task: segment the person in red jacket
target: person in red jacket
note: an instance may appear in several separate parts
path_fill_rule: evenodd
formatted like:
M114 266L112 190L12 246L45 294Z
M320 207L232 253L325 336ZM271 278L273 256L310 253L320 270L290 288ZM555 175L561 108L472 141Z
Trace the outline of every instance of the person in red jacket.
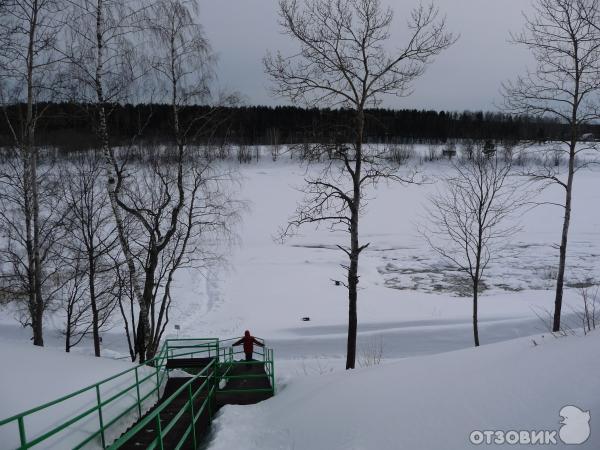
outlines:
M246 361L250 361L252 360L254 345L255 344L261 347L264 347L264 344L259 341L254 337L250 333L247 329L244 336L236 342L231 346L243 345L243 349L246 357Z

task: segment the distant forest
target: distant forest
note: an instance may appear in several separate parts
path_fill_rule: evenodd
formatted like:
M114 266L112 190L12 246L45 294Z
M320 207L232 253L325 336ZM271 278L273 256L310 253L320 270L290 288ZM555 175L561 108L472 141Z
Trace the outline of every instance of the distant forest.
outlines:
M352 112L344 109L309 109L287 106L249 106L213 108L206 106L182 107L182 122L190 126L189 143L262 145L277 144L283 145L311 142L346 142L350 140L348 124L352 122ZM455 112L415 110L372 109L367 111L366 141L371 143L434 142L463 139L510 141L514 142L523 140L540 141L554 140L567 137L568 128L555 120L511 115L495 112ZM45 111L37 126L36 136L38 145L47 145L71 151L96 147L94 110L91 106L70 103L38 104ZM108 125L116 146L137 136L141 142L159 142L170 140L171 120L170 105L111 105ZM11 145L11 131L6 120L0 120L0 146ZM24 109L23 104L6 107L3 113L18 123ZM600 137L600 125L590 129L581 130L581 134L590 133ZM206 123L211 123L208 131Z

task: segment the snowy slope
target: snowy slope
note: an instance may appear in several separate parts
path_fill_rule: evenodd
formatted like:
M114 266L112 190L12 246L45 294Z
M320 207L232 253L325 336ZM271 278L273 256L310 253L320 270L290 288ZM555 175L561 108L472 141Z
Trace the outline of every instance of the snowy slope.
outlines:
M535 340L524 338L493 345L430 356L410 358L396 362L359 370L293 380L271 399L255 406L226 406L218 415L210 450L227 450L238 448L253 450L384 450L388 449L439 450L475 448L468 440L472 431L501 430L559 430L559 412L565 405L573 405L591 413L591 435L585 444L571 448L600 449L600 332L589 336L560 338L536 336ZM557 444L552 448L566 448L556 434ZM483 444L479 448L502 448ZM528 448L511 444L510 448Z
M134 367L131 363L104 358L98 358L76 355L45 348L35 347L31 345L0 342L0 416L1 420L71 393ZM30 440L72 418L97 404L96 393L94 389L64 402L28 416L25 420L25 429ZM71 447L85 439L91 431L98 430L98 415L94 413L58 434L43 445L45 449L54 448L58 450ZM102 385L100 393L103 400L130 386L135 385L135 377L133 373L128 373ZM133 395L128 394L103 408L103 418L106 423L136 401L134 390ZM0 449L17 448L19 435L16 423L0 427ZM137 419L137 410L109 429L107 436L108 441L119 436ZM151 390L156 384L151 382L141 385L142 396ZM151 368L140 368L139 373L140 378L155 372ZM142 409L148 410L157 397L150 396ZM94 441L95 446L91 445L85 448L97 448L99 443Z

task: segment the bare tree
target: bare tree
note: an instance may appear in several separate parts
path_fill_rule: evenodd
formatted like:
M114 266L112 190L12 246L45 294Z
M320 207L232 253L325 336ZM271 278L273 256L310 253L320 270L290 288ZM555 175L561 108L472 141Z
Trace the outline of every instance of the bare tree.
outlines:
M40 206L40 179L38 175L39 151L36 145L35 133L38 121L45 111L40 102L52 98L52 92L57 86L55 72L59 57L54 51L55 38L60 29L60 23L57 19L62 6L55 0L6 0L2 5L2 13L0 17L0 101L3 107L3 114L13 139L13 144L22 167L4 175L14 187L19 187L11 193L18 193L19 197L3 197L22 207L19 223L5 223L5 228L11 228L23 238L18 241L23 244L27 256L20 261L25 264L12 274L18 276L23 270L25 274L29 319L25 322L32 328L34 345L43 346L43 314L49 303L45 298L42 286L45 275L43 265L43 240L47 230L43 230ZM16 117L8 113L8 105L19 110ZM22 177L18 182L15 176ZM17 255L11 250L12 257Z
M131 274L127 268L120 264L118 257L114 258L113 271L116 280L115 291L115 296L121 315L131 361L135 361L137 356L136 349L137 336L136 331L136 308L137 300L131 280Z
M209 97L208 82L211 78L212 53L200 26L195 20L197 14L195 2L162 0L150 3L109 0L77 0L64 51L71 63L73 76L91 103L95 105L96 125L100 148L104 156L108 196L123 259L129 273L126 277L119 264L117 295L133 357L137 357L142 361L152 357L157 348L168 319L171 286L176 269L200 259L208 258L207 253L192 255L200 235L220 227L225 230L229 210L226 196L219 189L226 178L215 173L207 160L189 150L187 139L209 131L214 125L213 110L188 122L181 120L180 109L193 102L202 102ZM131 144L116 151L111 145L107 119L113 102L120 101L139 90L144 97L167 102L172 108L173 145L149 147L141 151L136 142L149 118L142 120L138 136L134 136ZM133 151L142 157L139 163L130 158ZM135 306L126 302L135 298Z
M65 351L68 352L85 338L92 335L95 356L101 356L101 348L102 339L99 332L109 330L112 326L111 319L118 304L117 290L119 285L113 280L108 281L108 277L104 277L105 284L100 283L98 273L94 273L94 279L90 282L89 255L85 254L83 248L77 249L65 249L61 259L64 263L59 277L64 280L61 284L62 288L59 292L61 302L60 306L65 314L64 327L61 331L65 338ZM117 270L119 266L109 266L110 269ZM109 274L107 268L102 275Z
M456 40L446 29L445 20L438 20L438 10L433 6L420 6L413 10L408 25L410 34L407 43L396 52L388 53L383 46L390 40L389 30L392 23L392 11L382 7L379 0L309 0L305 2L283 0L279 3L280 24L283 31L300 45L300 52L287 58L280 54L267 54L264 61L266 71L274 83L274 94L313 106L342 106L354 110L354 118L350 128L351 145L341 145L325 150L333 159L318 175L306 179L305 198L282 235L288 234L301 225L310 223L329 222L332 227L340 226L349 232L350 242L348 246L339 246L348 257L347 282L349 302L349 316L346 369L355 368L356 350L359 255L369 245L359 243L359 217L364 205L364 187L383 178L402 180L392 168L383 164L378 151L371 152L363 146L365 122L365 108L378 105L384 96L391 94L401 96L410 94L410 83L424 72L426 66L434 56L450 46ZM320 154L323 150L313 150Z
M488 263L497 255L497 250L505 244L505 240L517 230L516 226L508 224L506 219L517 210L524 197L520 185L511 180L511 162L496 156L489 157L479 154L467 159L459 160L452 163L454 174L446 179L443 186L430 200L431 204L427 209L428 223L423 225L421 232L432 248L459 271L468 275L471 284L473 303L473 329L475 346L479 346L478 319L478 296Z
M580 287L579 292L580 298L582 299L583 305L581 309L575 311L575 315L583 325L584 334L590 333L600 325L600 298L599 294L600 290L600 286L589 286L587 287Z
M86 298L86 281L85 272L83 268L84 259L82 253L73 255L68 268L63 267L63 272L69 280L63 286L61 293L62 298L61 307L65 314L65 323L62 333L65 337L65 351L70 353L70 349L80 343L87 333L91 323L89 302Z
M139 53L139 48L143 42L143 12L148 7L140 2L123 2L116 0L73 0L71 12L66 23L67 29L61 52L70 63L73 91L78 99L95 106L95 122L99 145L105 161L106 186L110 205L123 258L130 273L128 279L143 316L147 316L134 257L129 244L122 208L120 204L118 187L122 185L123 171L123 163L119 163L114 150L110 143L110 131L108 127L107 118L111 111L111 105L128 97L135 88L136 82L140 80L145 72Z
M234 203L222 188L228 179L226 174L215 169L208 158L196 148L190 147L188 140L202 134L210 134L215 124L213 108L203 115L182 120L180 110L193 102L205 102L210 99L208 84L212 75L212 54L201 27L195 20L197 14L195 1L161 0L152 5L144 23L151 37L152 49L150 63L156 82L156 93L165 97L171 106L172 144L152 149L147 159L141 167L126 166L128 171L125 177L122 169L118 169L115 189L117 204L125 213L137 232L129 244L135 267L133 273L142 273L135 349L141 360L151 358L157 350L166 326L171 302L171 289L176 271L182 267L208 263L209 260L218 259L217 253L209 250L206 244L219 235L228 234L235 212Z
M183 267L197 268L220 262L223 238L228 238L237 216L237 202L231 199L228 187L231 177L203 161L200 149L194 149L196 154L192 157L192 148L186 148L185 164L170 160L172 148L168 146L154 152L153 156L138 167L128 169L129 173L120 187L120 202L127 214L127 236L134 259L137 272L143 274L143 299L146 303L148 315L144 318L140 311L135 319L126 301L132 297L129 277L122 273L122 315L127 319L130 338L135 338L135 351L140 357L151 358L156 351L169 320L169 313L172 302L171 293L177 271ZM174 211L179 204L178 185L184 190L179 212ZM146 329L139 324L142 320L148 320ZM180 184L178 183L180 166L182 171ZM142 342L141 332L146 336ZM169 239L163 239L169 232Z
M375 366L381 364L383 359L384 348L383 337L380 336L379 338L373 337L364 342L360 347L360 352L358 356L358 360L359 366L364 368L369 367Z
M21 152L14 149L6 155L0 168L0 289L16 306L19 320L23 326L31 327L33 331L33 340L36 345L43 344L43 331L42 322L45 312L52 309L61 289L60 243L64 233L62 208L58 178L51 164L45 164L39 172L36 181L39 187L38 204L40 210L36 243L39 254L39 273L35 273L34 242L32 238L31 203L24 199L30 199L31 190Z
M100 331L107 323L116 305L114 290L115 286L113 268L114 261L110 257L118 245L118 239L109 205L108 197L103 185L103 165L100 157L95 154L79 154L72 163L68 163L64 176L63 194L68 220L66 237L63 247L65 251L66 267L70 267L74 278L70 284L73 289L78 286L78 277L83 274L87 283L86 289L71 290L71 294L85 292L83 299L79 298L76 306L82 313L79 318L83 316L86 305L89 311L89 320L85 321L87 328L91 328L95 356L101 356ZM68 298L77 298L70 294Z
M553 150L568 156L567 174L560 174L560 167L552 157L544 164L542 169L534 169L526 173L532 178L564 189L564 202L558 204L564 211L560 244L553 324L553 331L560 331L567 248L572 206L574 177L577 171L586 165L577 163L577 156L586 151L597 150L597 143L580 142L582 127L593 123L600 118L600 112L597 101L600 90L600 30L598 26L600 4L598 0L535 0L533 14L526 17L525 30L520 34L511 36L514 42L529 48L536 61L536 69L504 85L503 89L507 108L516 113L555 118L568 125L568 134Z

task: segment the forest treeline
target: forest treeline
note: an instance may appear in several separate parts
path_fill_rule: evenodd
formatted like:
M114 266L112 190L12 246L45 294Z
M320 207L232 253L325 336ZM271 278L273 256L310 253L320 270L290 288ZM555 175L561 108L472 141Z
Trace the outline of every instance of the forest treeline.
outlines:
M353 111L344 109L323 109L286 106L255 106L219 107L198 105L183 107L180 113L183 118L203 118L194 125L199 130L207 129L202 120L211 121L211 134L190 132L198 143L226 143L252 145L280 145L313 142L346 141L350 139ZM454 112L408 109L401 110L385 109L368 109L364 140L371 143L402 142L445 142L449 139L466 139L508 141L544 141L562 139L568 134L568 127L555 119L512 115L498 112ZM71 103L39 104L45 111L39 120L37 131L37 145L51 145L71 152L96 147L96 113L94 105ZM108 124L113 133L111 137L115 145L129 141L134 135L145 141L164 142L171 139L172 121L170 105L158 104L121 105L117 104L109 107ZM0 121L0 142L3 147L13 142L6 121ZM22 113L23 104L6 107L5 113L15 119ZM600 125L589 127L581 132L600 135Z

